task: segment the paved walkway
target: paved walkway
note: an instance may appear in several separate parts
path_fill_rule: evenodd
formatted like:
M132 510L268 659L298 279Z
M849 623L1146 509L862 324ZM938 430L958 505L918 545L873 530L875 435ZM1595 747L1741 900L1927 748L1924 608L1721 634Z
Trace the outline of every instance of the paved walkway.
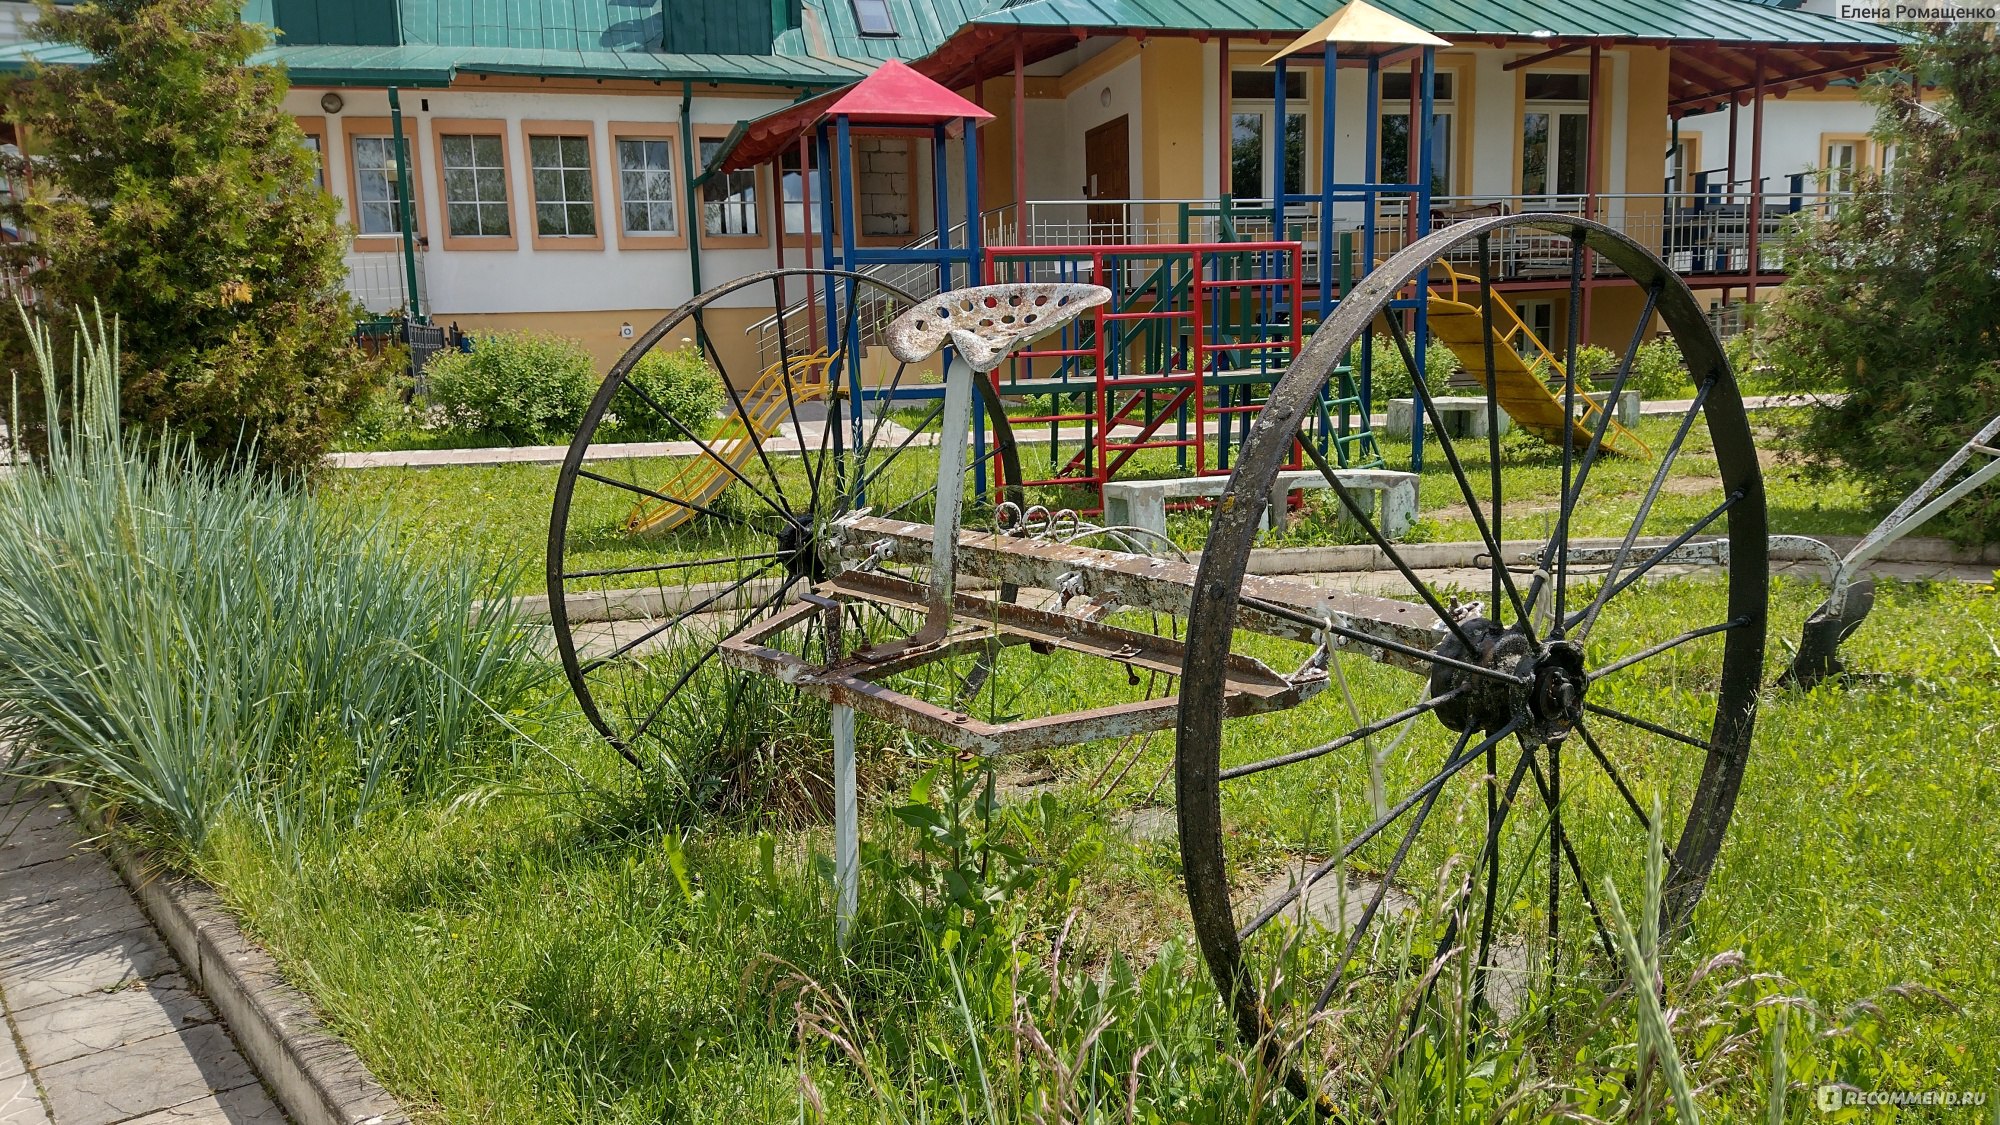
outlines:
M205 1000L193 992L176 962L106 858L87 840L68 806L42 785L22 787L0 779L0 1008L5 1008L0 1037L0 1125L277 1125L285 1120Z
M329 453L326 464L335 468L427 467L514 464L558 464L566 458L568 446L550 445L467 449ZM606 443L590 446L588 460L618 460L630 458L697 456L701 448L692 441ZM1683 415L1692 405L1691 398L1641 403L1641 415ZM1753 410L1800 404L1808 400L1784 396L1746 396L1746 408ZM802 443L787 424L765 447L771 452L797 452ZM821 425L816 419L805 418L801 426L804 448L820 449ZM885 424L877 443L885 448L893 447L908 431L892 422ZM1063 430L1059 439L1067 441L1081 440L1082 428ZM1386 429L1387 415L1373 415L1370 425ZM1043 440L1040 432L1020 435L1023 443ZM920 435L912 444L931 444L934 438ZM1138 426L1117 427L1136 434Z

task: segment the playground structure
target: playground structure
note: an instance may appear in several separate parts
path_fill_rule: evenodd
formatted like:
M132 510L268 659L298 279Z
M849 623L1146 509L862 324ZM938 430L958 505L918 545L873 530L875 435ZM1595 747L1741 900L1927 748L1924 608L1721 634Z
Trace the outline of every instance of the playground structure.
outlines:
M745 498L728 511L665 496L634 462L625 476L587 456L605 414L635 406L624 376L651 345L699 323L706 306L788 278L766 274L724 285L657 324L609 376L563 466L550 531L549 594L558 652L585 715L636 765L670 752L692 709L744 697L752 681L772 681L826 705L834 741L837 909L843 933L859 908L857 724L862 717L981 758L1110 739L1116 755L1148 732L1173 730L1180 861L1196 937L1246 1042L1268 1045L1305 1026L1342 990L1425 978L1423 965L1371 962L1367 941L1417 837L1433 840L1421 853L1462 855L1452 930L1421 959L1469 950L1476 998L1508 985L1499 950L1532 946L1538 973L1579 955L1578 922L1617 964L1593 893L1599 876L1637 871L1654 796L1676 837L1666 895L1670 925L1687 918L1715 862L1746 761L1763 654L1767 563L1761 475L1734 379L1695 298L1655 255L1611 229L1569 216L1507 216L1452 226L1383 261L1295 354L1266 394L1216 506L1199 565L1149 553L1150 544L1071 515L1025 521L1020 449L991 372L1037 333L1006 321L1062 288L997 286L920 297L851 271L791 270L788 284L819 283L843 325L865 308L895 312L881 328L849 334L849 346L894 351L898 367L873 389L892 402L908 368L954 353L923 422L891 430L884 414L852 416L844 382L829 383L830 419L815 447L754 450L730 472ZM1524 229L1555 236L1612 260L1660 313L1699 381L1624 543L1601 559L1570 548L1570 516L1592 501L1591 472L1614 438L1608 413L1558 431L1563 457L1555 523L1527 572L1495 567L1487 599L1454 603L1416 572L1348 489L1310 432L1332 369L1442 258L1491 254L1490 239ZM1227 792L1275 770L1313 785L1314 766L1364 752L1378 735L1441 756L1422 782L1383 796L1368 824L1270 898L1244 898L1222 841ZM1280 472L1303 455L1414 592L1415 600L1356 595L1249 571L1258 525ZM605 489L695 511L648 563L584 570L569 555L603 535L582 500ZM1726 619L1699 625L1623 609L1637 581L1687 547L1726 545ZM1704 423L1719 472L1705 514L1656 546L1651 504L1696 423ZM1441 429L1435 443L1493 559L1506 559L1506 462L1495 456L1475 479ZM1669 714L1630 714L1599 680L1645 673L1667 659L1697 688ZM1271 992L1272 961L1301 940L1326 953L1332 976ZM1412 673L1405 706L1360 705L1346 688L1378 668ZM1076 665L1117 668L1101 699L1023 698L1074 676ZM1454 775L1484 789L1486 818L1430 815ZM1540 855L1549 895L1497 896L1492 881ZM1223 722L1282 712L1299 715L1226 752ZM1052 314L1050 328L1117 307L1106 287ZM1700 779L1681 786L1650 762L1693 749ZM1349 888L1346 864L1366 853L1382 874L1372 891ZM1327 922L1323 896L1352 894L1366 907ZM1533 802L1547 823L1525 834L1504 828ZM618 620L588 621L590 607L615 600L633 611ZM1617 818L1573 838L1564 817ZM1490 283L1480 282L1471 307L1494 309ZM994 487L984 499L970 485L988 467ZM983 407L990 446L971 441Z

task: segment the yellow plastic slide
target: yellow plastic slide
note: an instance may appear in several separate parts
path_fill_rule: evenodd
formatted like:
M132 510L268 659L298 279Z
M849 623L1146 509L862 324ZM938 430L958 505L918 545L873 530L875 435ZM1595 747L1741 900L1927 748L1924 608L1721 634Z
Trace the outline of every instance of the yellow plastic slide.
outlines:
M1493 302L1493 358L1497 401L1515 423L1547 442L1560 446L1563 441L1564 407L1562 397L1550 389L1521 350L1523 346L1559 380L1563 375L1563 366L1517 316L1508 302ZM1485 323L1478 306L1459 299L1464 276L1446 265L1449 280L1433 290L1428 302L1428 324L1431 334L1449 347L1463 368L1483 383L1486 360ZM1612 418L1605 432L1602 449L1613 454L1651 458L1650 449L1630 430ZM1571 424L1576 450L1587 448L1602 409L1580 391L1576 398L1584 410ZM1449 297L1437 291L1448 284Z
M708 443L713 452L687 464L658 491L667 496L704 506L713 502L737 477L732 470L741 471L754 455L758 446L773 436L790 416L791 405L824 398L828 388L828 371L834 360L822 351L792 358L789 365L774 362L742 396L743 411L730 414ZM625 528L628 533L663 533L679 528L699 513L696 509L680 504L646 499L635 505L626 518Z

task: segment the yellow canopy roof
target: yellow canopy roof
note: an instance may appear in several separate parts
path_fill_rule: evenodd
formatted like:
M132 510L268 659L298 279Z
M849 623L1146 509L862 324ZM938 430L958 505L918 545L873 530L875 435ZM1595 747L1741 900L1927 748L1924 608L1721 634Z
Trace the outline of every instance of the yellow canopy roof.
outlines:
M1351 0L1265 62L1267 66L1293 54L1365 47L1368 53L1381 53L1413 47L1448 47L1447 41L1362 0Z

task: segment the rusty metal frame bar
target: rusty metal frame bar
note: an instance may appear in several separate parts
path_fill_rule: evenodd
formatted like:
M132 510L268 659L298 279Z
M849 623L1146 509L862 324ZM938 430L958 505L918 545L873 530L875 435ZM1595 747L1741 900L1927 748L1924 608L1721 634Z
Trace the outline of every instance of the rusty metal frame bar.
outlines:
M818 585L798 602L755 628L720 644L721 659L730 666L771 676L828 701L959 748L991 756L1081 743L1170 728L1177 721L1177 695L1005 723L988 723L886 686L876 681L981 646L1026 644L1049 650L1060 649L1178 676L1185 663L1186 648L1177 640L960 592L953 599L956 620L982 623L931 643L905 642L861 650L825 667L766 643L832 607L865 602L916 613L929 609L928 588L893 576L850 572ZM1227 658L1226 714L1237 717L1287 709L1315 695L1327 684L1326 672L1314 668L1287 678L1251 657L1232 653Z

